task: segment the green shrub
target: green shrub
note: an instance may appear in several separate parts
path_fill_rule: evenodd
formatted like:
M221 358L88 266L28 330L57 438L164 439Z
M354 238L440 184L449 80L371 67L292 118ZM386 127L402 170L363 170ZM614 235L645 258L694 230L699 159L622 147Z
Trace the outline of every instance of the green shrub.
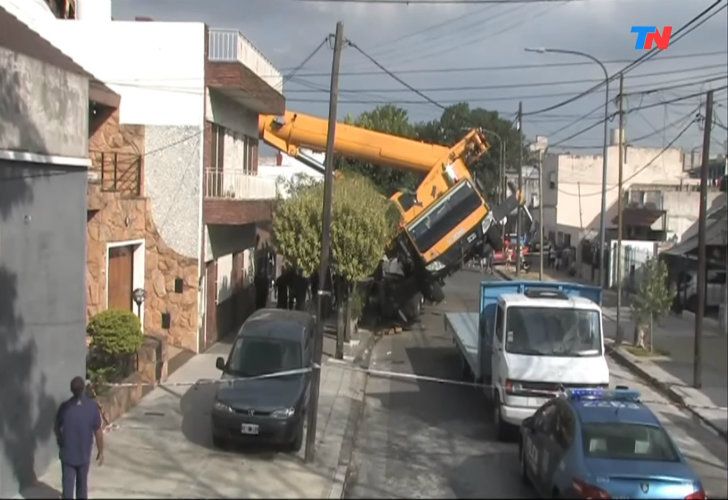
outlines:
M143 343L143 336L140 322L137 316L130 311L110 309L97 314L92 318L87 327L87 332L92 338L92 348L107 356L116 357L136 353Z

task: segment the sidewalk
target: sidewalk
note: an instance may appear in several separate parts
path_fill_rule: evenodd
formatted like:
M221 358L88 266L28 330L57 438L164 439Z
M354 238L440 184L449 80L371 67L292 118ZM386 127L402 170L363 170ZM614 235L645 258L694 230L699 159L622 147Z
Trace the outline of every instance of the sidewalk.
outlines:
M219 378L219 372L215 367L215 357L226 355L230 348L229 341L222 341L203 354L196 355L172 374L164 385L154 389L133 409L113 423L105 435L105 462L102 467L92 465L89 480L89 496L98 498L145 497L170 498L190 497L209 498L213 497L340 498L350 455L351 426L358 416L363 398L365 374L345 369L347 365L334 362L326 356L322 363L315 462L307 465L303 460L304 446L297 455L269 449L223 451L211 446L210 413L214 391L213 385L194 385L196 381ZM35 486L24 489L21 498L59 498L61 487L60 462L54 461ZM365 331L362 340L362 351L368 347Z
M605 322L605 335L608 350L615 359L662 391L665 395L687 409L724 438L728 440L728 368L728 336L720 330L718 321L712 318L704 318L702 341L702 389L693 388L694 325L695 318L692 313L684 312L679 315L669 313L655 324L655 347L666 354L648 357L636 356L624 347L632 343L634 327L629 307L621 307L620 312L620 322L624 336L624 344L618 347L613 344L616 333L616 293L606 290L603 308L603 316L610 321ZM553 270L544 269L544 279L577 282L581 281ZM502 269L496 269L496 273L505 279L515 279L514 271L506 272ZM538 279L538 271L521 274L520 279Z

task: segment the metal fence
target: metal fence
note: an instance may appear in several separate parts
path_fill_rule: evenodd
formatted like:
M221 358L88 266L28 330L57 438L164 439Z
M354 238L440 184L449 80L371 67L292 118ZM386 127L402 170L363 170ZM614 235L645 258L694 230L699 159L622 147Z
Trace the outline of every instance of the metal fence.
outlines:
M89 173L91 179L99 183L103 192L116 192L131 196L140 196L142 192L142 158L139 154L114 152L90 151L91 167Z
M205 197L210 198L245 199L272 199L276 198L277 190L275 179L257 176L245 170L239 169L205 169Z

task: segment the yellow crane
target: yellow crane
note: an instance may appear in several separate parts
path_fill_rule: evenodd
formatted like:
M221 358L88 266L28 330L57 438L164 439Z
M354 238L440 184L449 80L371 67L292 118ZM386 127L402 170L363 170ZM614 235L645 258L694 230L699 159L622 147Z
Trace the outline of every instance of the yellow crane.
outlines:
M478 129L472 129L456 144L451 147L427 143L337 122L335 131L334 150L339 155L369 162L379 166L404 170L422 175L422 179L414 192L396 192L391 197L401 215L399 230L374 281L378 286L382 313L386 316L396 315L408 322L418 315L422 298L439 303L444 297L442 290L444 278L462 267L462 263L481 251L486 243L498 251L502 248L500 221L519 204L523 204L523 197L511 187L514 194L498 206L491 206L475 184L469 168L490 149L485 133ZM328 123L326 119L287 110L283 115L261 115L259 119L259 134L261 139L271 146L322 172L324 167L303 150L326 151Z

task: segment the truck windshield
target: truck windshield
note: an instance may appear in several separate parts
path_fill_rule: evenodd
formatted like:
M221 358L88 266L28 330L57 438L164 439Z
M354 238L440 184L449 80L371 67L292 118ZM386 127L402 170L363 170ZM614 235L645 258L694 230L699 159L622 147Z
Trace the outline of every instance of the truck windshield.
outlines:
M436 244L483 203L480 197L469 182L463 182L442 198L438 202L408 228L412 238L420 252L425 252Z
M598 311L563 308L520 307L516 306L507 308L505 347L507 352L516 354L552 356L596 356L601 354L601 337L599 315Z

